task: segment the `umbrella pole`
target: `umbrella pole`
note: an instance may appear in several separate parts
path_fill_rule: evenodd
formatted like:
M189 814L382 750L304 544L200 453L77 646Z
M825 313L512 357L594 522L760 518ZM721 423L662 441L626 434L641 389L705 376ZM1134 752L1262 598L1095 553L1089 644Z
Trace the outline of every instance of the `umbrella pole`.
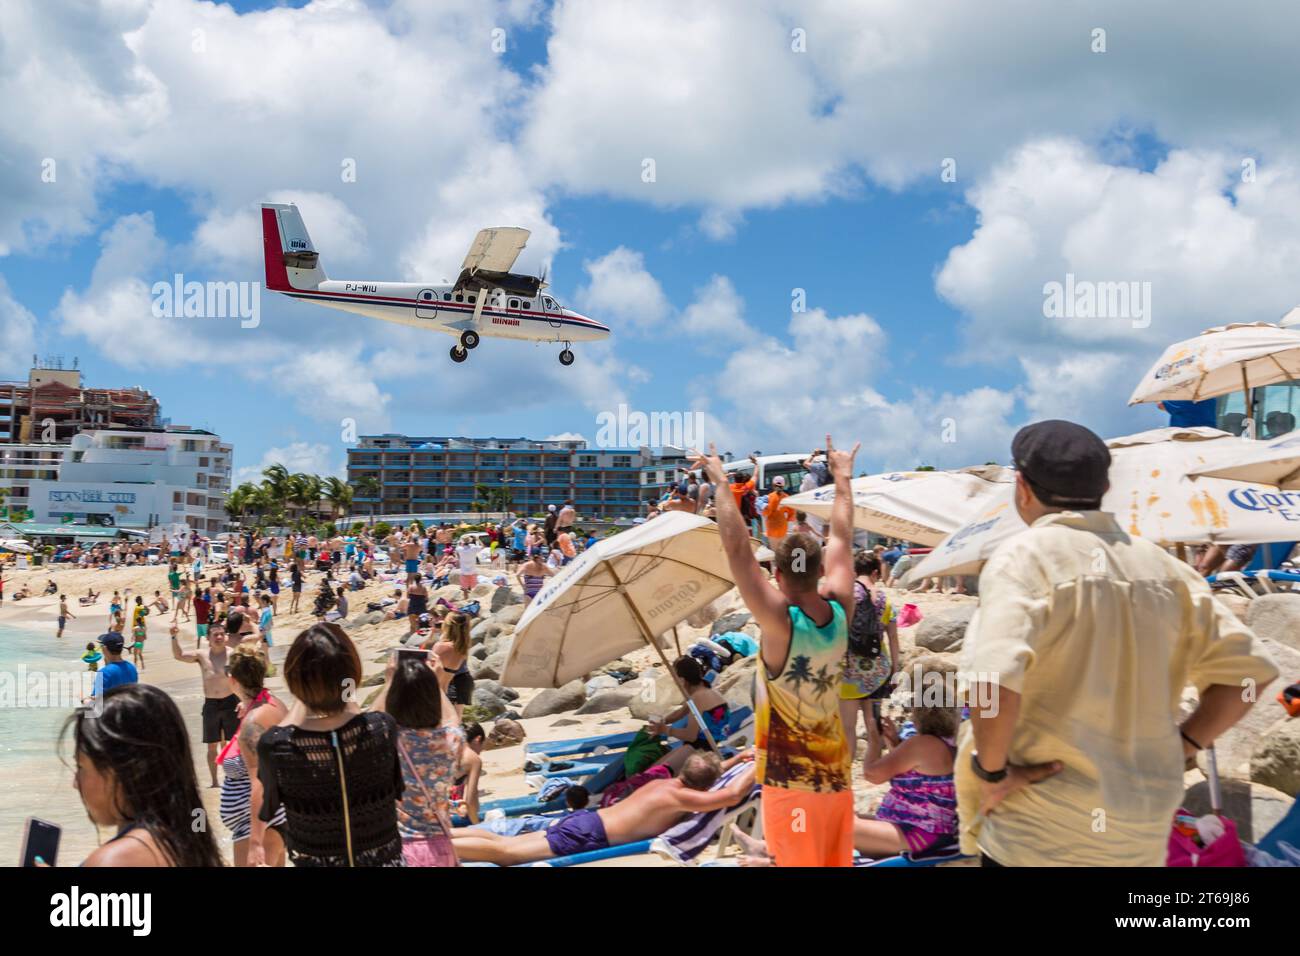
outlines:
M675 648L679 657L682 655L677 625L673 625L673 635Z
M1176 555L1179 560L1184 563L1187 563L1186 547L1183 542L1178 542L1176 545Z
M638 624L644 640L655 650L681 693L687 707L695 718L711 749L720 756L719 748L703 719L698 709L690 697L682 681L668 661L661 648L635 604L627 595L626 587L619 577L612 561L606 563L606 567L614 580L618 591Z
M1248 379L1246 365L1243 361L1241 368L1245 414L1246 427L1250 428L1250 438L1254 440L1255 434L1251 396L1251 391L1248 384Z

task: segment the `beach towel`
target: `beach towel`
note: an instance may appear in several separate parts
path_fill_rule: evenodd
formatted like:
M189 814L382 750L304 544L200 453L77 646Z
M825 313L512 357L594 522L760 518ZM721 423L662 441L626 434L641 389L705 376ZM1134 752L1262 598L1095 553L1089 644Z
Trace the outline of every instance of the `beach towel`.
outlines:
M609 807L625 798L638 788L656 779L671 779L672 773L668 767L663 765L655 765L622 781L610 785L603 793L600 804L602 808Z
M692 815L685 820L664 832L656 842L656 848L678 862L684 864L693 862L709 844L720 829L728 816L739 808L758 805L762 789L756 781L749 794L733 807ZM748 762L742 762L727 770L710 789L717 790L727 787L741 774L752 765Z

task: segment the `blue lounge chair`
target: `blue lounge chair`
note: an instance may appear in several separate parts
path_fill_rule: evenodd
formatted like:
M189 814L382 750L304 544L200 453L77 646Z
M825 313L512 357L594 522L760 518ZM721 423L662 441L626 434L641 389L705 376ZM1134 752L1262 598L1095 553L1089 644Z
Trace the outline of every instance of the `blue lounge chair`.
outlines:
M592 753L602 747L610 750L627 748L636 736L636 731L614 734L555 741L546 741L525 745L524 751L526 755L540 755L549 757L572 756Z
M615 846L527 864L519 864L523 866L558 867L574 866L606 859L640 855L649 852L653 841L645 840L632 843Z
M959 842L955 837L951 840L944 842L919 853L908 851L890 857L874 859L855 856L854 867L885 867L889 868L934 866L955 861L974 859L961 853Z

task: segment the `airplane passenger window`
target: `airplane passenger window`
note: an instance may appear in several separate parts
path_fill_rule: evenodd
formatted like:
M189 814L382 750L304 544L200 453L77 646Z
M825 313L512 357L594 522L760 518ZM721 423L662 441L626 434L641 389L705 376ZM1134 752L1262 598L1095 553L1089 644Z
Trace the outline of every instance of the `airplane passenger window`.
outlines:
M524 300L522 303L522 308L526 310L532 310L532 304L531 300Z
M459 293L455 294L455 302L463 302L463 295Z
M476 303L476 297L474 294L470 294L466 300L471 304Z
M443 301L451 301L451 294L452 293L448 292L443 294Z
M515 299L509 299L509 309L519 309L519 300Z

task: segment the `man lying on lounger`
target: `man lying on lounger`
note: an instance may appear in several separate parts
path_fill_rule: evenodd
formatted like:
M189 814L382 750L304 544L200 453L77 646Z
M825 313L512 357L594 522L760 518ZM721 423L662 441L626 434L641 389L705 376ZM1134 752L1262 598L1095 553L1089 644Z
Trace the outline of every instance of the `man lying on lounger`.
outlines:
M746 797L755 781L752 765L725 788L711 791L724 769L717 755L707 750L690 755L677 778L649 782L615 805L597 810L580 810L570 814L546 830L507 837L476 830L458 829L451 831L457 856L464 862L484 861L508 866L608 848L657 837L690 815L733 807Z

